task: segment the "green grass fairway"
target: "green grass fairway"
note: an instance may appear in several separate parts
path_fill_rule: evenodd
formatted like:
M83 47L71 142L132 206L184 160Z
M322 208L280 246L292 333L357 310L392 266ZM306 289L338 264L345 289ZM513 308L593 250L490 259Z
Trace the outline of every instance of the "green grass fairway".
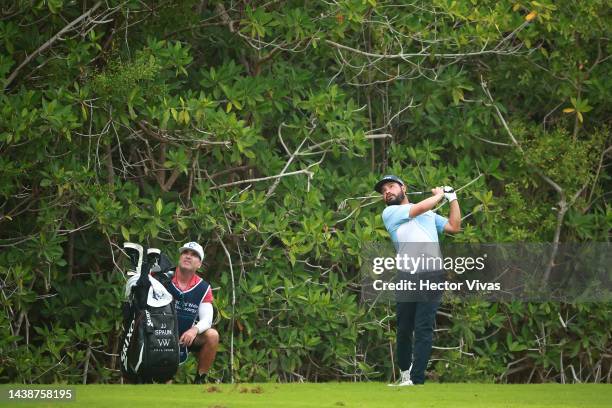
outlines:
M248 407L409 407L455 408L538 407L564 408L575 407L585 408L610 407L612 402L612 386L604 384L561 385L557 384L513 385L478 384L428 384L422 387L412 387L394 388L382 383L359 383L283 384L267 383L263 384L213 385L103 385L73 386L76 390L76 401L64 403L9 403L16 407L40 406L59 407L128 407L132 408L175 407L219 408ZM8 404L5 399L0 405Z

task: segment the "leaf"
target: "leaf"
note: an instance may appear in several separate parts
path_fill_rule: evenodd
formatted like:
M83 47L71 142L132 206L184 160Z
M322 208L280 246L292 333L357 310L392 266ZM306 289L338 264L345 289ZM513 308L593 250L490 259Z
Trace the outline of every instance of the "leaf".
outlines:
M125 240L125 241L129 241L130 235L129 231L126 227L122 225L121 227L121 231L122 235Z
M537 14L537 12L535 11L531 11L526 17L525 15L525 20L528 22L530 22L536 18Z
M51 12L51 13L56 14L60 11L63 5L63 0L48 0L48 4L47 2L48 7Z
M567 108L563 109L563 112L566 113L571 113L575 111L575 109L573 108Z
M162 129L167 127L167 124L170 116L170 112L169 111L165 111L163 114L162 118L162 122L161 122L160 126Z
M156 203L156 209L158 214L161 214L163 208L163 204L161 198L158 198L157 202Z

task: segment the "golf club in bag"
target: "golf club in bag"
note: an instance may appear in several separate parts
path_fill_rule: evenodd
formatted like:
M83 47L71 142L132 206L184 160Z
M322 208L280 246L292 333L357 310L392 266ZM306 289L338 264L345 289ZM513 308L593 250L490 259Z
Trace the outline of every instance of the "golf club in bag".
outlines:
M128 242L123 245L134 269L126 273L129 277L125 289L126 300L123 305L123 338L120 358L123 377L133 383L165 382L173 378L178 368L179 360L179 347L178 322L173 297L164 284L170 284L173 271L169 260L158 249L152 248L145 250L141 245Z

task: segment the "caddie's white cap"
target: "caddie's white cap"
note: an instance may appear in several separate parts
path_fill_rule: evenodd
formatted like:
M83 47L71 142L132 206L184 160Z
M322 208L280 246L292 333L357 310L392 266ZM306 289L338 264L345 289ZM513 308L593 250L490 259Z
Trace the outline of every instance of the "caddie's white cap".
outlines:
M204 252L202 246L196 242L189 242L185 244L179 249L179 253L181 253L181 254L186 250L192 250L198 253L199 257L202 262L204 258Z

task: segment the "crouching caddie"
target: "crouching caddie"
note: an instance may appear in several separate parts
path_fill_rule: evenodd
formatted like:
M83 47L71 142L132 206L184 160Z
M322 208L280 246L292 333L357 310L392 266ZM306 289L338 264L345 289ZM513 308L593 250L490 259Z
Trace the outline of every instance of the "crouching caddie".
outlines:
M188 242L179 249L180 254L179 263L168 289L174 298L178 320L179 336L179 343L181 347L180 363L185 362L188 356L188 352L194 353L198 362L198 366L194 383L199 384L205 382L207 374L215 358L219 341L218 332L212 327L213 315L213 297L211 285L195 273L201 267L204 256L203 247L196 242Z

